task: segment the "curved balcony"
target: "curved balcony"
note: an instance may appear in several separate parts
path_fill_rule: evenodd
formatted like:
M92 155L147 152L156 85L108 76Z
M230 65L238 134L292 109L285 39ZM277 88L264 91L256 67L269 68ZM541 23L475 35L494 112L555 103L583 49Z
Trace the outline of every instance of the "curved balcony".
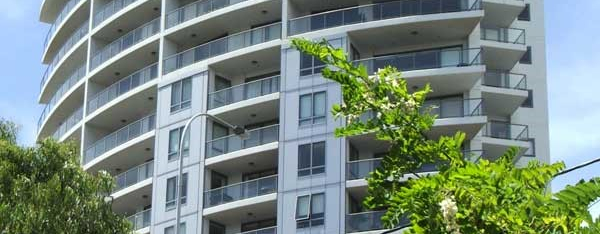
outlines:
M275 175L247 181L239 183L225 186L220 188L209 190L204 192L204 203L205 209L208 208L242 200L275 193L277 192L277 175Z
M482 85L481 90L482 96L486 101L486 106L489 114L495 116L510 116L519 108L528 97L527 84L527 79L526 75L500 71L487 71L482 79Z
M355 61L356 64L361 64L366 67L369 74L374 74L375 72L388 66L396 67L400 71L406 72L409 71L455 67L464 67L478 65L482 64L481 48L475 48L473 49L437 49L412 53L405 53L394 55L384 56L371 58Z
M121 10L139 0L114 0L110 2L101 7L99 11L94 15L93 20L93 27L95 27L117 13Z
M53 133L52 137L58 141L60 141L63 137L67 133L75 126L79 123L80 123L83 118L83 106L81 106L59 126L57 130Z
M279 92L280 80L280 75L241 84L239 85L213 92L208 94L209 105L208 109L210 110L247 100L263 96L270 94Z
M145 84L150 81L155 79L158 75L158 64L155 63L132 74L124 78L93 96L88 102L88 106L87 113L92 113L98 109L102 107L111 101L123 95L136 88Z
M166 20L166 28L168 29L195 18L205 15L209 13L232 5L243 2L248 0L200 0L202 1L197 1L184 6L167 13Z
M153 174L154 163L155 162L151 161L135 167L119 175L115 176L116 186L114 190L113 188L113 193L115 193L145 180L149 178L152 178Z
M163 75L195 63L234 51L248 47L279 39L281 38L281 22L253 29L228 36L224 38L218 39L168 57L164 61Z
M108 60L114 57L118 54L127 49L152 36L157 34L160 30L160 18L157 18L135 29L106 46L95 54L91 60L90 70L93 70Z
M473 4L469 4L469 0L440 0L436 1L424 0L414 0L410 1L398 1L372 4L330 11L296 18L289 21L289 35L296 35L319 30L368 22L419 15L439 14L444 13L481 10L481 1L477 0Z
M75 31L63 45L59 50L55 56L53 57L52 61L48 66L44 74L40 83L40 90L44 90L43 89L49 77L60 62L61 62L65 55L70 52L72 48L88 34L89 22L86 21L80 28Z
M128 125L104 137L100 140L96 142L89 147L85 150L84 161L84 165L90 162L94 159L115 148L138 137L155 129L155 116L156 115L152 114Z
M133 227L133 231L134 230L138 233L147 233L150 231L140 231L143 229L148 228L151 224L151 209L148 209L128 217L126 218L132 223Z
M57 16L54 22L49 29L49 30L44 41L44 48L46 48L47 47L50 40L54 35L56 31L59 27L68 17L73 10L77 7L79 3L83 1L84 0L69 0L65 5Z
M74 71L71 75L59 88L46 105L38 121L38 133L41 129L42 125L46 120L51 112L53 112L58 102L63 99L64 95L68 93L72 88L74 86L84 77L86 73L86 69L85 65L84 65Z
M206 143L206 159L230 153L275 142L278 142L279 138L279 125L272 125L270 126L264 127L248 131L248 139L243 139L236 135L232 135L212 140Z

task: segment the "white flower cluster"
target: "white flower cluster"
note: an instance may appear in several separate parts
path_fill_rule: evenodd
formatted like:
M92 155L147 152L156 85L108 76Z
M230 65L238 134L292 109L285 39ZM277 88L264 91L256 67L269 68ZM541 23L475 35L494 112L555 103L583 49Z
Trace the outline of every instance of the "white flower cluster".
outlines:
M440 207L444 220L446 224L446 229L449 233L454 234L461 234L460 229L456 221L456 215L458 211L458 209L454 196L449 196L451 197L447 197L439 203Z

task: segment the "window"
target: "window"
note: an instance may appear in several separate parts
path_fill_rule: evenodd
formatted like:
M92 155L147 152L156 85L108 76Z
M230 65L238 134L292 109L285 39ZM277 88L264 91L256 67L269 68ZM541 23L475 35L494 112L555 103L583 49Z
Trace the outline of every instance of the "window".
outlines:
M171 85L171 113L176 112L185 109L189 108L191 106L192 78L187 78L182 80L175 82Z
M299 116L300 120L300 126L315 124L320 123L324 123L326 120L326 92L316 92L318 93L313 93L300 96L300 111Z
M325 172L325 141L316 143L300 145L298 151L298 177L320 174Z
M174 160L178 158L178 152L181 136L183 133L183 127L175 129L174 129L169 132L169 138L168 159L169 161ZM189 130L187 134L186 134L183 146L183 150L182 154L184 158L185 157L189 156L189 141L191 132L190 134Z
M533 108L533 90L527 90L528 92L528 96L526 100L525 100L521 106L521 107L528 108Z
M525 8L523 10L518 17L518 20L521 21L531 21L530 10L530 4L526 4Z
M301 53L300 70L300 76L304 76L316 74L319 74L325 66L325 64L318 59L317 59L310 55L303 53Z
M175 229L174 225L172 226L166 227L164 230L164 234L175 234ZM186 224L184 223L180 223L178 232L180 233L178 234L186 234Z
M520 60L519 63L522 64L532 64L532 49L530 45L529 47L528 45L527 50Z
M323 192L318 194L306 195L297 197L296 210L296 215L297 229L318 226L324 224L325 202L325 196Z
M536 157L536 147L535 140L534 138L530 138L528 141L530 142L530 148L525 152L523 156L526 157Z
M210 221L209 226L209 233L212 234L225 234L226 232L226 227L223 225L219 223L212 221Z
M177 177L174 177L167 179L166 200L166 206L167 210L174 209L177 204L176 203L177 191L176 193L177 187ZM187 173L182 175L182 185L181 200L181 204L186 204L187 198L187 183L188 177Z

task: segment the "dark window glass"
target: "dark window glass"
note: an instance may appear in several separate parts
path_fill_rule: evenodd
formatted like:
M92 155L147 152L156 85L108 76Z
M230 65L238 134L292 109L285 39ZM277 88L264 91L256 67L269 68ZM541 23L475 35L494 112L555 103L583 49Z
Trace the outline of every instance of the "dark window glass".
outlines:
M528 96L526 100L524 102L521 107L529 108L533 108L533 90L528 90Z
M519 62L522 64L532 64L532 49L530 45L529 47L528 45L527 50L520 60Z
M530 9L530 4L526 4L525 8L523 10L518 17L518 20L523 21L529 21L531 20Z

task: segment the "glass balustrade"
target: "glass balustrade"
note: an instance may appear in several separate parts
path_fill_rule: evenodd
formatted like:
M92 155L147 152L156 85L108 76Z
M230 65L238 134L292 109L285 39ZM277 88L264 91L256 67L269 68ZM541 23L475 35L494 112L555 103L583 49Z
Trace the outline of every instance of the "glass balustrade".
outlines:
M488 122L482 131L484 137L488 137L501 139L514 140L525 141L529 141L529 137L528 126L526 125L515 124L503 122L491 121L493 122Z
M169 57L164 60L164 67L163 74L169 73L184 67L200 61L230 52L281 38L281 22L253 29L235 34L219 39L207 43L176 54Z
M481 39L486 40L499 42L525 45L526 41L525 30L523 29L509 28L481 28Z
M241 234L276 234L277 232L277 227L267 227L269 228L265 228L249 231L248 231L240 233Z
M128 219L132 224L132 226L134 230L139 230L150 226L151 222L151 209L148 209L131 216L127 217L127 221Z
M346 216L346 233L358 232L362 232L376 230L380 230L384 229L383 223L380 219L385 215L386 211L369 211L367 212L348 214Z
M272 125L270 126L254 129L248 131L248 137L244 139L236 135L232 135L212 140L206 143L206 147L207 152L206 157L209 158L237 151L278 141L279 133L279 125Z
M137 1L138 0L114 0L110 2L101 7L99 7L100 10L94 15L93 20L93 26L95 27L97 26L104 21L124 8Z
M96 52L91 61L91 65L90 69L92 70L96 68L103 63L112 58L121 52L152 36L157 34L160 30L160 18L157 18L131 31L125 35L114 41L100 50Z
M264 177L259 179L251 180L206 191L204 196L205 202L205 207L211 207L227 203L274 193L278 192L277 191L277 174L272 176Z
M168 13L166 19L166 28L170 28L178 25L182 23L220 9L239 3L247 1L248 0L201 0L186 5L180 8L174 10Z
M519 74L507 72L497 71L489 71L485 73L482 84L486 86L502 88L513 89L527 90L527 78L525 74Z
M81 27L74 32L58 51L53 58L47 68L44 74L40 83L40 91L46 83L49 77L63 57L82 39L88 34L89 23L86 21Z
M477 0L471 5L468 0L404 0L389 2L372 4L330 11L306 16L293 19L289 21L289 35L295 35L330 28L374 21L420 15L434 14L465 11L481 10L481 1Z
M124 127L104 137L100 140L96 142L86 149L85 154L84 163L88 163L94 159L108 151L117 147L139 136L151 131L155 130L155 115L153 114L143 118Z
M370 158L372 159L367 159L348 162L347 165L347 174L346 176L347 180L351 180L362 179L366 178L368 175L381 165L381 158Z
M66 19L72 11L82 0L69 0L64 6L60 12L57 16L54 22L49 29L49 30L46 36L44 44L45 49L48 45L49 41L56 32L58 26L62 24Z
M83 106L81 106L62 123L61 123L57 129L53 134L52 137L57 140L61 139L63 136L83 119Z
M92 97L88 103L88 109L87 113L91 113L103 106L109 102L134 89L154 79L158 76L158 66L156 63L152 65L135 72L131 75L124 78L105 89L100 92Z
M116 186L112 193L114 193L131 186L143 181L149 178L152 178L153 174L153 169L154 163L151 161L135 167L119 175L115 176Z
M432 115L436 115L438 119L441 118L454 118L472 116L480 116L484 114L483 107L483 99L445 99L437 100L426 100L423 104L423 113L427 112Z
M63 82L56 91L46 105L38 121L38 132L41 128L41 126L48 116L49 113L53 110L60 99L76 84L86 75L86 69L85 64L77 69L70 75L68 79Z
M365 66L369 74L373 74L379 70L389 66L394 67L401 71L407 71L431 69L450 67L463 67L468 66L481 65L482 63L481 48L476 48L474 49L438 49L409 53L405 53L371 58L355 61L355 64L361 64Z
M258 97L267 95L273 93L279 92L280 80L280 76L275 76L237 85L229 88L220 90L213 92L208 95L209 105L209 109L212 109L228 105L242 101Z

